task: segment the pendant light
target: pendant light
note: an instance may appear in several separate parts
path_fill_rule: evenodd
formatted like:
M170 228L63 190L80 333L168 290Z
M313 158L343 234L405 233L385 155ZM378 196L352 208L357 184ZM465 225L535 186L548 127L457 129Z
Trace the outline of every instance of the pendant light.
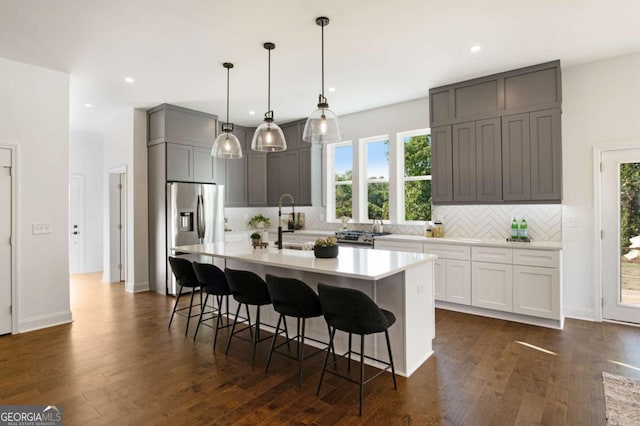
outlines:
M227 69L227 103L226 105L227 121L221 125L221 133L216 138L213 144L211 155L214 157L228 159L238 159L242 158L242 149L238 138L232 133L234 128L233 123L229 123L229 70L235 66L231 63L225 62L222 66Z
M324 27L330 23L329 18L325 17L317 17L316 24L322 28L322 91L319 97L317 108L308 118L305 125L303 135L303 140L310 143L330 143L341 141L340 128L338 117L329 108L326 97L324 95Z
M268 110L265 114L264 122L256 129L252 140L251 149L255 151L272 152L285 151L287 148L285 137L280 127L273 121L273 112L270 106L270 58L271 50L275 49L275 43L267 42L262 46L268 50Z

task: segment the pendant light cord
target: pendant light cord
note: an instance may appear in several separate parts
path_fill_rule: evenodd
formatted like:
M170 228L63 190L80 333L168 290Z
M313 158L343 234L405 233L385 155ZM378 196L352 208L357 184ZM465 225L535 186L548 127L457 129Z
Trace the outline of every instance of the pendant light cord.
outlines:
M325 85L324 76L324 28L325 24L321 25L321 48L322 52L321 53L322 73L322 94L323 102L326 102L326 98L324 96L324 89Z
M271 49L268 49L268 113L271 112L270 103L270 59Z
M227 68L227 100L226 104L227 110L227 125L229 122L229 93L230 79L229 81L230 68Z

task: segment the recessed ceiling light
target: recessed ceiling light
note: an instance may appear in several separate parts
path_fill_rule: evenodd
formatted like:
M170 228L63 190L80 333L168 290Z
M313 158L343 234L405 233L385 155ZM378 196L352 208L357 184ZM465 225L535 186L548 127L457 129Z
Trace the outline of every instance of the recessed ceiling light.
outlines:
M327 90L329 90L329 92L335 92L336 90L336 88L335 87L331 87Z
M474 45L469 48L469 51L472 53L477 53L481 51L481 46L479 45Z
M255 111L252 110L250 111L249 112L250 115L255 115Z
M94 106L90 103L85 103L84 106L88 108L92 108L90 107Z
M125 82L130 83L134 83L135 81L135 79L131 77L125 77L124 80Z

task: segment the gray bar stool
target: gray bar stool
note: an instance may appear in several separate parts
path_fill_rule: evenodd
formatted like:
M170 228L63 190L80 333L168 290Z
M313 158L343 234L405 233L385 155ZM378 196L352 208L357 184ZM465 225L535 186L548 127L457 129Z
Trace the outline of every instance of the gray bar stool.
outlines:
M200 286L194 271L191 261L181 258L170 256L169 261L173 273L180 288L176 299L169 323L169 328L171 327L172 321L176 313L187 318L187 322L185 332L185 336L187 335L190 321L191 318L200 316L200 312L192 315L192 310L195 290ZM191 294L189 306L178 308L179 302L184 287L191 288ZM202 310L202 295L200 291L200 310ZM182 311L187 310L188 308L188 314L185 315Z
M294 278L285 278L267 274L266 277L267 287L270 295L274 310L280 314L278 320L273 338L265 371L268 374L273 352L298 361L298 387L301 387L302 375L302 369L304 358L304 350L306 319L322 316L322 308L317 294L306 284L302 281ZM281 322L286 322L286 315L297 319L297 334L276 347L276 340ZM286 344L290 350L289 344L290 340L297 340L297 356L293 356L288 353L278 351L279 348ZM309 358L324 351L318 350L306 357ZM328 343L307 337L307 339L323 344ZM328 329L330 337L330 329Z
M319 298L326 320L331 329L330 344L332 346L336 330L340 330L349 333L349 351L343 355L349 355L349 364L351 354L360 355L360 376L359 381L354 380L349 377L333 371L327 368L336 363L327 364L329 352L327 348L317 391L317 396L319 394L325 371L360 385L359 414L362 417L363 393L364 385L379 375L391 368L394 389L397 389L393 360L388 332L388 328L395 323L396 318L392 313L377 306L375 302L364 293L358 290L332 286L318 283ZM389 359L388 363L378 359L364 355L365 335L376 333L385 332ZM385 365L385 368L364 380L364 358L373 360ZM360 353L351 350L351 334L360 334Z

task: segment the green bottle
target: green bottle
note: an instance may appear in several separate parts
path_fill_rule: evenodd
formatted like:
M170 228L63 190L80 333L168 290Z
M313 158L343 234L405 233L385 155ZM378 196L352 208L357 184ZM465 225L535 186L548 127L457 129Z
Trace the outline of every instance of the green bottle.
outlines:
M516 218L514 217L512 221L511 228L511 239L516 240L519 238L519 228L518 223Z
M519 232L519 238L523 240L529 239L528 238L528 228L526 220L523 218L520 225Z

